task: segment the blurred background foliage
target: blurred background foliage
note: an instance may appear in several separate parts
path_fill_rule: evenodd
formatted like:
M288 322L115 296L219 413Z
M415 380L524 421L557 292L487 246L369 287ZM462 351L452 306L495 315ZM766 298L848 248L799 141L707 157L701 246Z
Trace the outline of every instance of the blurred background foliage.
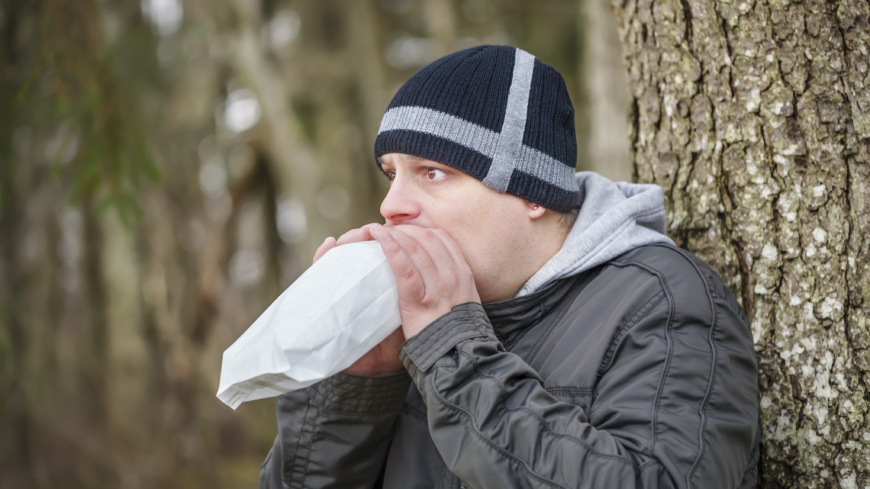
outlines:
M576 106L579 149L578 168L595 170L615 179L631 179L626 134L627 95L613 15L607 0L0 0L0 488L53 488L252 487L276 433L274 399L245 404L235 413L215 399L222 353L288 284L305 269L322 239L381 218L377 209L388 187L373 162L372 145L389 98L414 71L443 54L478 44L514 44L561 71Z

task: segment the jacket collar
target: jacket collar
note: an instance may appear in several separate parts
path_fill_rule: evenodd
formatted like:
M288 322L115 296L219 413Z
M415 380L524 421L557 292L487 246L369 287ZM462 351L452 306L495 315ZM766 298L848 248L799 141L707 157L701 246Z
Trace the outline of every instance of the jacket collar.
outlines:
M552 282L542 289L530 295L483 304L484 309L494 329L496 336L507 349L519 341L528 329L539 322L559 305L575 288L574 286L580 277L587 274L581 274L578 276L574 276Z

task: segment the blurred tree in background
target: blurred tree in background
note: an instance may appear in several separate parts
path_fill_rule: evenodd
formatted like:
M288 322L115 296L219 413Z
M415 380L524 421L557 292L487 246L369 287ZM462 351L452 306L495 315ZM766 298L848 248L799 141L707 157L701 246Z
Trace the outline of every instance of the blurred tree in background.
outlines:
M607 0L310 0L0 0L0 487L182 487L251 487L275 435L274 400L251 403L234 412L215 399L222 353L287 285L305 269L322 239L381 218L377 210L388 185L373 163L373 141L390 97L413 72L443 54L482 43L511 44L527 50L563 73L577 110L579 169L593 169L617 180L630 178L626 117L628 100L615 21Z

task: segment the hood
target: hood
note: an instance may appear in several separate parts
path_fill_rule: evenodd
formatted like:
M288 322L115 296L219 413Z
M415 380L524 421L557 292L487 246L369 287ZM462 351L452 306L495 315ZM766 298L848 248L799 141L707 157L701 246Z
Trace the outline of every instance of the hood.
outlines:
M594 172L577 172L575 177L580 189L582 203L576 220L560 251L555 255L525 283L516 296L520 297L534 293L553 281L581 273L638 247L654 243L675 244L666 235L666 216L663 191L659 186L651 184L633 184L625 182L614 182Z

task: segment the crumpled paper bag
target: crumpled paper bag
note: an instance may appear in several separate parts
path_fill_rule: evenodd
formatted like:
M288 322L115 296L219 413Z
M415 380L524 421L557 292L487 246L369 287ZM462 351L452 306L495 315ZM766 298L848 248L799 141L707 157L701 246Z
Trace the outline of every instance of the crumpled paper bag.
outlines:
M378 241L367 241L339 246L330 250L305 272L272 303L267 309L224 353L217 397L235 410L242 402L271 397L308 386L344 370L383 340L401 324L395 278Z

